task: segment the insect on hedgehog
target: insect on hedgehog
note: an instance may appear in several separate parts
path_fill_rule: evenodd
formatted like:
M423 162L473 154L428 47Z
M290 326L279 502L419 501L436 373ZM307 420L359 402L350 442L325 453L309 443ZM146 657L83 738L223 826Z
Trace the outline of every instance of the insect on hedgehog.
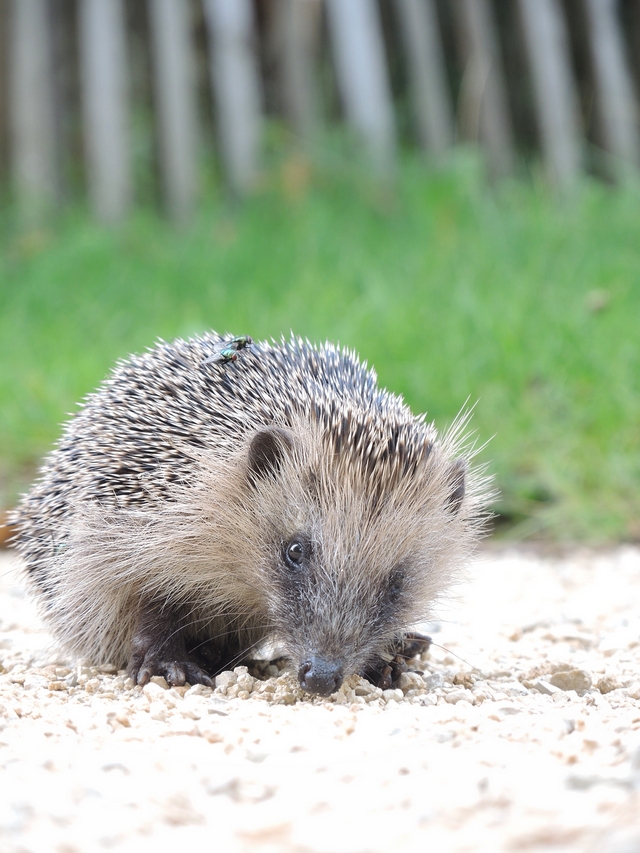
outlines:
M429 641L410 632L410 626L429 617L434 604L472 552L486 522L487 479L464 458L466 414L440 439L434 426L413 415L400 398L378 387L375 374L351 352L328 344L316 347L298 338L271 344L210 333L193 339L161 342L145 353L120 362L65 427L59 443L45 461L40 477L16 510L17 546L49 627L69 652L94 662L125 666L139 685L160 674L171 684L211 684L214 674L246 657L264 638L271 638L295 664L302 689L324 696L338 690L344 678L356 672L383 686L390 686L406 658Z

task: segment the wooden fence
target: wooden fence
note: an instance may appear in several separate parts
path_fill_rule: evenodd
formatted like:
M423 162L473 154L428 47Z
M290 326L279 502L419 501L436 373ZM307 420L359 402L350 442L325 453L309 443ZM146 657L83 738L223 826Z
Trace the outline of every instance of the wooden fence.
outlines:
M108 223L123 218L144 186L159 187L168 213L178 221L189 220L198 196L200 154L209 148L217 153L228 188L238 195L250 190L259 177L266 119L285 123L297 145L310 150L327 126L343 121L352 128L374 172L392 175L400 144L419 146L432 164L443 160L458 141L479 143L493 178L515 173L527 159L540 158L550 182L561 188L569 187L585 169L619 181L640 166L638 95L640 72L640 0L0 0L0 183L28 216L40 215L85 189L96 217Z

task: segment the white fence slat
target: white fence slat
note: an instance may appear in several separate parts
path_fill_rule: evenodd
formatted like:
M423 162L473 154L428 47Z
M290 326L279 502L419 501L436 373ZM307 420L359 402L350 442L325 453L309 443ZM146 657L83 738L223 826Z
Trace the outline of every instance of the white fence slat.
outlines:
M619 23L616 17L616 5L614 0L587 0L587 9L589 20L589 35L597 93L597 106L601 119L605 148L622 162L640 168L640 142L638 134L638 109L630 72L625 62L625 50ZM614 175L624 171L613 165Z
M260 81L256 52L255 24L253 17L253 7L250 0L205 0L205 11L212 42L210 64L213 88L216 96L217 122L223 160L228 181L232 190L238 193L248 192L254 185L258 177L262 128Z
M178 222L187 221L193 212L196 182L197 160L197 113L192 66L192 47L190 33L190 11L186 0L149 0L149 12L153 52L153 74L155 93L155 101L158 117L160 165L161 179L166 206L171 217Z
M462 85L460 117L462 134L468 138L479 138L485 150L490 173L495 179L510 173L514 170L514 145L498 39L492 11L487 0L455 0L455 7L466 54L466 66Z
M277 0L274 7L276 18L275 27L277 42L275 49L278 61L279 85L282 92L284 112L299 139L307 144L317 136L320 115L317 86L314 77L314 65L318 54L320 26L321 0Z
M334 54L339 87L344 104L347 120L360 135L368 151L372 165L381 173L392 171L395 164L396 148L396 135L394 114L378 8L374 0L328 0L326 5L332 46Z
M540 130L543 154L549 180L560 187L568 187L577 180L581 167L581 137L577 98L570 63L566 25L559 3L555 0L520 0L520 9L531 70L533 87Z
M26 214L38 214L55 201L59 188L52 74L53 70L52 55L51 24L47 0L14 0L11 7L9 122L10 126L12 171L18 202Z
M116 222L128 212L132 198L132 175L124 12L123 0L81 0L79 7L81 76L85 143L89 194L95 215L103 222Z
M423 149L438 157L444 154L453 144L454 126L451 99L448 89L442 43L434 0L398 0L397 9L407 54L409 86L419 141Z

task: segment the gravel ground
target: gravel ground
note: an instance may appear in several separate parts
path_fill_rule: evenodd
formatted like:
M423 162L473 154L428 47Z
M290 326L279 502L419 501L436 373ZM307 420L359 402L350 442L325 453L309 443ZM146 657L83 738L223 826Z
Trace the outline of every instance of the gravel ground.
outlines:
M242 668L218 677L216 691L201 687L168 689L161 678L141 689L113 670L58 660L7 555L0 557L0 770L4 792L0 802L0 849L5 853L119 851L210 848L231 853L376 853L380 851L537 851L571 853L639 853L640 840L640 550L623 548L606 554L579 551L562 557L515 550L485 551L430 632L439 645L414 665L425 673L404 676L400 689L382 692L356 677L328 700L305 698L288 671L257 681Z

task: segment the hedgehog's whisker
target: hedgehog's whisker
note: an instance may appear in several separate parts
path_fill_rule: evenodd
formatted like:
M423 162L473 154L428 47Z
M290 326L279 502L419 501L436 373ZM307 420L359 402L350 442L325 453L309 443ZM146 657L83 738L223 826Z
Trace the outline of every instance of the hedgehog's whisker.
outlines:
M459 660L476 672L482 673L482 670L444 646L441 645L432 641L431 645L441 649Z
M220 672L230 669L239 661L245 658L247 654L251 649L255 648L263 642L263 638L246 647L223 666L219 671Z

